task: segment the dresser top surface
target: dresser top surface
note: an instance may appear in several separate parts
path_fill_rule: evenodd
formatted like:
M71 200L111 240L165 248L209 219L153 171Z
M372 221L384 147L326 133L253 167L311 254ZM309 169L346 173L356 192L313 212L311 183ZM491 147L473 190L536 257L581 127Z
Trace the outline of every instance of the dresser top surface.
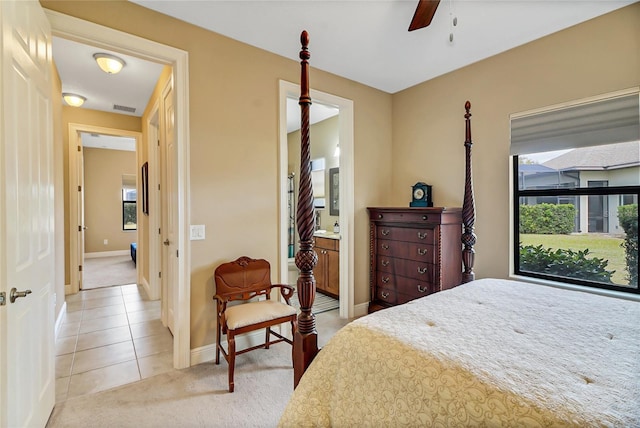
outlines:
M398 212L406 212L429 213L438 213L459 212L463 209L459 207L367 207L367 211L391 212L389 213Z

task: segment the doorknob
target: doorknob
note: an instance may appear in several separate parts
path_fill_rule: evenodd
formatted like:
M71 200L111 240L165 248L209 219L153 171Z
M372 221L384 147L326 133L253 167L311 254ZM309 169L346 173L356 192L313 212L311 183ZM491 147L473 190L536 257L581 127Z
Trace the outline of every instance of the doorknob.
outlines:
M14 303L16 299L22 297L26 297L27 295L32 293L32 291L28 289L24 291L20 291L19 293L15 287L11 289L10 294L10 303Z
M165 246L169 246L170 242L167 238L163 243Z

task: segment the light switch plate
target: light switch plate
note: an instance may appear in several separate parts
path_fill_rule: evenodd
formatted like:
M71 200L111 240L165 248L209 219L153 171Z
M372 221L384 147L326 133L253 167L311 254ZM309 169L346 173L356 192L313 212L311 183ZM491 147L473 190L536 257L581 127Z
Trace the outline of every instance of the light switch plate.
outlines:
M204 240L205 238L205 225L190 225L190 240Z

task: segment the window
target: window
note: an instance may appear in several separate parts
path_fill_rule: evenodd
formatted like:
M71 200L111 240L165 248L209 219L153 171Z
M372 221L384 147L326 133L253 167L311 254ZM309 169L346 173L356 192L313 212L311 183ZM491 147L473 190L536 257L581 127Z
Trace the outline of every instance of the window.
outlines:
M640 194L640 126L638 92L629 92L537 112L513 115L511 119L511 152L513 156L514 272L519 275L634 293L640 293L638 286L638 201Z
M311 169L312 189L314 200L314 208L319 209L325 209L325 158L319 158L311 161Z
M137 230L137 205L136 176L127 174L122 176L122 230Z

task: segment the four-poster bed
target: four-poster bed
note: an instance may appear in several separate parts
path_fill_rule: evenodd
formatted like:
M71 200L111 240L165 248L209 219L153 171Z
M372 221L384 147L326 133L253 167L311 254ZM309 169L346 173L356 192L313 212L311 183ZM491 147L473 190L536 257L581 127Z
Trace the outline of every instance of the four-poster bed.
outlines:
M293 341L295 391L280 421L282 427L323 426L640 426L640 407L637 402L640 382L640 306L637 302L509 280L491 279L474 280L475 211L471 171L471 141L470 102L465 102L465 186L462 212L463 226L461 237L462 265L462 285L379 311L353 321L336 333L319 353L315 318L311 311L315 295L315 282L312 271L318 259L313 249L313 207L310 172L308 48L309 37L305 30L301 36L302 50L300 54L302 68L300 106L302 111L300 188L297 214L300 249L295 258L300 272L297 288L301 311Z

